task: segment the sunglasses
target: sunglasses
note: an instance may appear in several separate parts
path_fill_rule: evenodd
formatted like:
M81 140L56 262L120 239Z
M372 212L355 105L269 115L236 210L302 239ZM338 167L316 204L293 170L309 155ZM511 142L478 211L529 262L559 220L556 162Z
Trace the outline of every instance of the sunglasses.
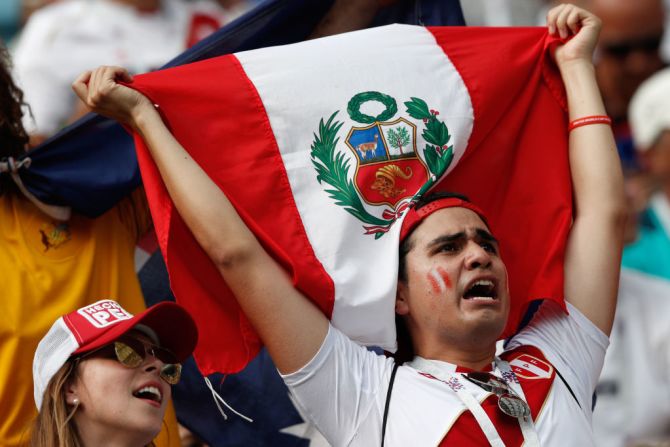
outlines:
M490 373L482 372L471 372L462 375L469 381L475 384L486 391L495 394L498 398L498 407L506 415L516 418L526 418L531 414L529 405L511 389L508 384Z
M137 368L143 363L147 355L151 355L164 363L159 373L160 377L170 385L174 385L178 383L181 377L182 365L178 363L175 355L170 351L164 348L158 346L147 344L137 339L130 337L123 337L110 344L85 354L79 358L82 359L94 355L106 358L115 359L124 366L128 368Z
M603 51L607 54L613 57L622 59L626 57L631 53L637 51L650 54L657 53L660 47L662 39L662 35L657 35L623 42L613 43L603 45Z

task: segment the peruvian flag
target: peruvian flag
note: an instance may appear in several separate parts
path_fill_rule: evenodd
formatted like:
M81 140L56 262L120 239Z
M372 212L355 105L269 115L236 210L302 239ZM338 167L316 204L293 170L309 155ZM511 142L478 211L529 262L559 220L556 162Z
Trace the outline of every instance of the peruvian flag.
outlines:
M230 199L264 246L291 274L296 287L316 303L336 327L361 344L395 349L394 304L397 280L399 228L410 199L429 190L448 190L466 194L487 214L509 272L513 301L507 332L513 334L530 300L548 298L562 303L564 245L572 217L563 86L547 51L552 41L545 28L427 28L404 25L392 25L290 45L238 53L136 77L133 86L155 101L172 133ZM170 200L158 172L142 141L136 136L138 156L159 242L177 300L187 307L198 323L201 335L195 356L202 373L240 371L262 345L211 261L195 241Z

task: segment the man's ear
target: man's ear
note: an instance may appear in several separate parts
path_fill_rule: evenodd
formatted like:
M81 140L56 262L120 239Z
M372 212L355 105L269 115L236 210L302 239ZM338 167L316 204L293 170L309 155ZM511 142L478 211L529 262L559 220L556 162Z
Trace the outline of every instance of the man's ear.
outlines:
M406 315L409 313L408 296L408 285L402 281L398 281L397 285L397 289L395 305L395 313L399 315Z

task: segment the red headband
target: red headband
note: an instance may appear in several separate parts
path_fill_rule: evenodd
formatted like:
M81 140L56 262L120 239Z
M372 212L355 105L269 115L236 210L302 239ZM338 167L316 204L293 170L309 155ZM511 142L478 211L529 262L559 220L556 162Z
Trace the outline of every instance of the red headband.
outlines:
M427 217L436 211L446 208L460 207L468 209L476 213L484 222L488 226L486 217L480 208L471 203L454 197L435 200L423 206L417 210L415 207L409 209L403 221L400 233L400 237L399 241L401 242Z

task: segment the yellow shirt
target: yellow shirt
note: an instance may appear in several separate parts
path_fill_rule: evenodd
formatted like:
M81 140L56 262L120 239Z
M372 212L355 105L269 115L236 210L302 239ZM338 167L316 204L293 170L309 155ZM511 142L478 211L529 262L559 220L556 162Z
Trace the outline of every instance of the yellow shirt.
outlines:
M93 219L75 215L67 222L54 221L21 196L8 193L0 197L0 321L0 446L13 446L28 441L30 425L36 414L32 380L32 361L37 344L58 317L80 307L104 298L114 299L133 315L146 308L134 268L134 249L138 237L150 227L149 217L141 198L144 191L139 190L99 218ZM169 437L173 445L179 445L173 411L169 411L173 421Z

